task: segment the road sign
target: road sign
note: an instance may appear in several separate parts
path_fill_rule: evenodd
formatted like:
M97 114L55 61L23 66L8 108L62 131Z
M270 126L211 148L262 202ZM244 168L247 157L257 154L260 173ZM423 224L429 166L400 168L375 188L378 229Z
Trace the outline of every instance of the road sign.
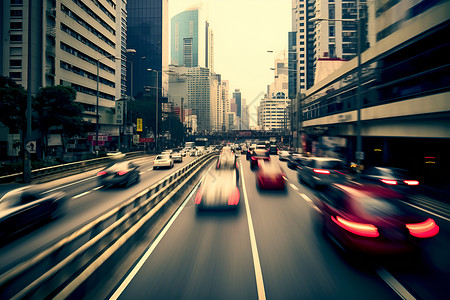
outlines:
M142 132L143 128L143 119L141 118L137 118L137 127L136 131L141 132Z
M28 153L32 154L30 153L36 153L36 141L29 141L26 145L25 147L28 152Z

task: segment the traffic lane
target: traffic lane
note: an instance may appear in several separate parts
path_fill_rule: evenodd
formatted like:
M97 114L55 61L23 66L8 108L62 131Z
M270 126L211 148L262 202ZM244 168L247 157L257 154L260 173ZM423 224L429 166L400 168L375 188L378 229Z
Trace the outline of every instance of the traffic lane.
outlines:
M399 260L398 258L379 260L379 267L386 269L390 274L404 286L408 287L408 291L420 298L427 299L448 299L448 280L450 277L450 257L447 250L450 249L450 224L449 219L441 214L442 218L430 214L417 208L416 212L422 215L433 218L440 227L440 233L436 236L428 240L424 240L421 261L416 258L407 256ZM303 193L314 202L318 200L316 194L321 192L298 182L297 175L297 171L288 169L286 165L285 172L289 181L290 186L294 185L299 190L299 194ZM373 271L377 273L376 266ZM383 276L383 280L388 279ZM414 206L421 207L418 204Z
M267 298L272 299L311 299L342 298L359 299L363 298L372 299L397 299L396 294L376 276L355 268L344 260L324 238L321 233L313 210L310 204L300 196L301 191L296 191L288 185L287 192L263 192L257 190L255 175L250 169L249 163L243 158L243 172L253 220Z
M240 202L240 209L238 213L224 211L197 213L193 203L196 194L193 195L148 259L121 295L119 299L139 299L144 295L156 299L257 299L255 276L253 267L249 233L244 203Z
M92 177L77 178L78 181L70 181L73 185L67 186L67 181L58 180L56 187L70 195L64 209L65 214L60 218L35 227L29 232L17 238L0 248L0 270L7 269L8 266L13 265L24 258L36 253L54 243L67 234L96 219L114 207L124 202L128 199L144 190L165 177L183 167L195 158L183 160L183 163L177 164L171 169L151 170L152 160L148 162L141 161L142 165L146 165L145 173L141 175L141 182L128 188L102 188L98 184L95 176L90 180L84 180ZM48 187L56 186L48 184Z

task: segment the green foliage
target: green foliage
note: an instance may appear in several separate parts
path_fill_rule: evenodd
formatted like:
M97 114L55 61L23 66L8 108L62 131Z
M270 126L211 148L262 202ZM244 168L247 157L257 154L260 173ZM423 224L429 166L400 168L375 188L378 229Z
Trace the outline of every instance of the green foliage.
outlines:
M37 95L36 95L33 107L35 114L35 125L45 136L51 127L61 127L63 135L70 137L77 135L81 135L84 131L85 123L82 116L83 108L82 104L75 102L76 96L76 92L72 87L60 86L53 86L49 87L41 88Z
M19 129L25 132L26 126L26 115L27 97L27 93L25 89L20 85L13 80L8 77L0 76L0 122L2 123L10 129L10 132L17 132Z
M147 96L136 97L135 101L130 101L127 103L128 109L127 119L129 124L131 124L130 120L135 123L137 118L143 118L143 127L155 132L155 126L156 108L155 97Z

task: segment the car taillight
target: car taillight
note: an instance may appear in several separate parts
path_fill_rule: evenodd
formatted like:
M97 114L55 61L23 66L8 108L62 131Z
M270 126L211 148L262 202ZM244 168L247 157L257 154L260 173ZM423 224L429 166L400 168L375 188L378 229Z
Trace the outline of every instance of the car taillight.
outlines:
M408 185L419 185L419 181L415 180L404 180L403 182Z
M120 171L116 173L121 176L126 174L129 172L127 171Z
M97 173L97 176L101 176L107 174L107 172L105 171L101 171Z
M427 238L432 237L438 234L439 230L439 226L437 225L433 219L429 218L425 221L420 223L410 224L405 224L408 229L411 235L420 238Z
M338 225L342 228L348 231L357 235L368 237L378 237L379 235L378 230L375 226L371 224L359 223L347 220L342 218L338 216L335 218L331 215L331 219Z
M380 179L380 181L386 184L391 185L397 185L397 181L395 180L384 179Z
M330 171L322 169L313 169L314 172L320 174L325 174L329 175L330 173Z
M236 187L231 194L228 199L228 205L237 205L239 203L240 195L239 189Z
M198 192L197 193L195 198L195 202L193 203L197 204L200 204L201 200L202 200L203 192L202 188L199 188Z
M252 155L251 160L256 160L256 157L253 157Z

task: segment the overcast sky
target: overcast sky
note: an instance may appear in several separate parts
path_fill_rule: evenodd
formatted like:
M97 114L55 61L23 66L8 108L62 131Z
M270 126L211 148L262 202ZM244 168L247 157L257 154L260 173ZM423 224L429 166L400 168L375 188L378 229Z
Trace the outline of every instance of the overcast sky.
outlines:
M170 19L175 15L194 5L202 4L214 33L214 55L215 72L222 75L222 79L230 81L230 97L235 89L239 88L242 93L242 97L246 99L247 104L253 103L250 108L251 120L251 125L256 125L256 108L262 95L266 92L268 86L273 80L274 73L270 69L274 63L274 54L267 53L267 50L280 51L288 49L288 33L291 29L291 0L169 0L169 15Z

